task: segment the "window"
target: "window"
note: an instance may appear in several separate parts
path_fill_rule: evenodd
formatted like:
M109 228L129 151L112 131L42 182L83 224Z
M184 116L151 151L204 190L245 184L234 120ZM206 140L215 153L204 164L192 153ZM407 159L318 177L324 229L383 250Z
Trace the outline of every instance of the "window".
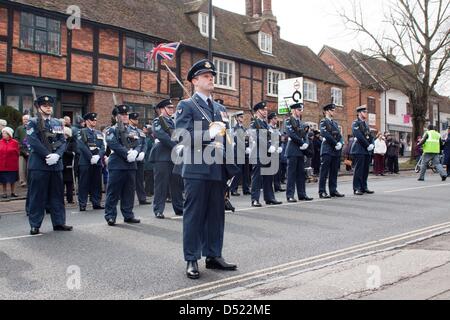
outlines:
M268 95L274 96L278 96L278 82L285 79L285 74L281 72L279 72L272 70L268 70Z
M259 46L261 51L267 53L272 54L272 36L263 32L260 32L259 35Z
M220 59L215 58L214 61L217 71L217 75L215 79L215 85L220 88L229 89L234 89L234 75L235 65L233 61L231 61Z
M406 111L407 109L406 113L409 115L412 115L413 113L413 111L410 103L406 103Z
M61 25L60 21L35 15L29 13L21 12L20 29L20 48L49 54L60 55L61 51Z
M376 114L376 102L374 98L372 97L368 97L367 99L367 103L368 113L375 114Z
M315 83L307 81L304 81L304 99L310 101L317 102L317 86Z
M145 42L141 40L133 38L127 37L126 38L125 67L132 67L140 69L147 70L156 71L156 65L154 61L149 61L146 56L153 50L154 44L149 42Z
M209 15L204 13L199 13L199 23L198 21L200 32L201 34L206 37L209 37ZM213 15L212 19L213 21L212 28L212 37L215 38L215 17Z
M333 103L337 105L338 106L343 106L342 93L342 89L338 88L331 88L331 95Z
M396 115L396 100L391 100L390 98L389 103L389 114L394 115Z

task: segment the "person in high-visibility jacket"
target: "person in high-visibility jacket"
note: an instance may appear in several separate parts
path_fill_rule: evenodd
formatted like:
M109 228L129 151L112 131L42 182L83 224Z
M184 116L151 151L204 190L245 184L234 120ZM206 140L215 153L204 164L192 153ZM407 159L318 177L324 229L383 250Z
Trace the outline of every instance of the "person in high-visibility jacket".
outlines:
M439 157L442 143L440 133L436 131L433 125L428 125L428 131L424 135L422 139L418 144L423 146L423 155L420 174L418 181L424 181L426 169L427 169L428 163L431 160L436 169L440 175L443 181L446 181L447 175L440 161Z

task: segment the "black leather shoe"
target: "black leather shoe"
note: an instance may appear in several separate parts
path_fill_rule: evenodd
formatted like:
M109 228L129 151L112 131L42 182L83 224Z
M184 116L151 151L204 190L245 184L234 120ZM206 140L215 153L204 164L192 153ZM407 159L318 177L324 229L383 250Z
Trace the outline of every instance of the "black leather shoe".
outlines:
M139 204L142 205L149 205L153 203L150 201L144 200L146 201L139 201Z
M156 213L155 215L157 219L165 219L165 217L163 213Z
M443 182L446 181L447 177L448 176L442 176L441 178Z
M355 192L354 190L354 195L358 195L359 196L364 195L364 192L360 191L361 190L356 190Z
M222 257L212 258L208 257L207 259L206 257L206 268L209 269L217 269L222 270L233 271L237 269L237 266L234 264L227 263Z
M189 279L197 279L201 276L200 275L198 268L198 264L197 261L188 261L187 263L186 274Z
M273 200L271 201L266 201L266 204L269 205L281 205L282 203L281 201Z
M105 207L100 205L94 205L93 208L95 210L101 210L105 209Z
M334 197L340 198L345 197L345 195L340 193L337 191L333 193L331 193L331 197L333 198Z
M128 218L130 219L125 219L124 222L130 224L139 224L141 221L139 219L133 218Z
M252 207L262 207L262 205L257 201L253 201L252 203Z
M30 233L30 235L36 235L40 234L39 228L31 228Z
M299 198L300 201L310 201L314 200L314 199L307 196Z
M281 188L274 191L277 192L284 192L287 190L283 188Z
M329 196L326 192L322 192L320 193L319 194L319 198L322 199L327 199L331 198L330 195Z
M424 179L420 178L416 181L426 181Z
M240 196L241 194L237 192L232 192L231 195L234 196Z
M74 227L65 225L60 225L58 226L54 226L53 229L55 231L72 231Z
M183 212L176 212L175 215L178 216L183 216Z
M113 219L108 219L107 222L108 225L111 226L115 226L116 224L115 220Z
M244 195L251 195L251 192L247 192L249 191L245 192L244 191Z
M85 212L86 211L86 207L85 206L81 206L80 208L80 212Z
M295 203L298 201L294 198L288 198L287 201L289 203Z
M367 194L373 194L376 192L367 189L367 190L362 191Z

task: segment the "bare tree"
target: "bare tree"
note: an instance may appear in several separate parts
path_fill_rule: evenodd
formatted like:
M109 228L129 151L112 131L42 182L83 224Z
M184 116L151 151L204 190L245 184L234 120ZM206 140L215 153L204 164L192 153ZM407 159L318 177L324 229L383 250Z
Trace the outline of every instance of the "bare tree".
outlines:
M450 70L449 62L450 54L450 1L446 0L391 0L389 4L389 12L385 14L385 20L386 30L381 34L369 29L363 16L363 12L360 4L353 2L353 11L351 16L344 11L339 13L348 28L369 37L373 43L374 49L368 49L373 55L385 59L403 82L403 92L409 97L413 112L413 142L422 134L430 99L434 95L434 90L439 80L443 77L447 77ZM406 67L398 61L404 61L411 66Z

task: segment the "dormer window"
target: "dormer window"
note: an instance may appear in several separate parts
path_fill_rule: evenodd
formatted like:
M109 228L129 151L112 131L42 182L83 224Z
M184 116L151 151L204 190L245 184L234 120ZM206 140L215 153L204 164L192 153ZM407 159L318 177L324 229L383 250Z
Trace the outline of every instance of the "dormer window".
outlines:
M259 32L259 47L260 49L263 53L272 54L272 36L268 34L263 32Z
M199 13L199 23L198 23L200 31L201 34L206 37L209 37L209 15L204 13ZM212 37L215 38L215 18L213 15L212 21L213 25L212 26Z

